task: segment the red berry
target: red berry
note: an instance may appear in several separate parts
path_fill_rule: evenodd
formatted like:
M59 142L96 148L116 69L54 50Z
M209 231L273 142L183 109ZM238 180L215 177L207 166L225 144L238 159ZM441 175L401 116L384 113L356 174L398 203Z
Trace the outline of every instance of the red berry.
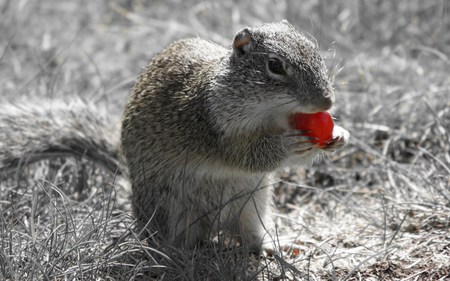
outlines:
M327 112L317 112L319 113L310 114L298 113L293 115L290 120L292 127L299 130L306 131L305 136L315 137L316 139L310 141L316 143L320 146L323 146L326 142L332 138L332 134L334 125L331 115Z

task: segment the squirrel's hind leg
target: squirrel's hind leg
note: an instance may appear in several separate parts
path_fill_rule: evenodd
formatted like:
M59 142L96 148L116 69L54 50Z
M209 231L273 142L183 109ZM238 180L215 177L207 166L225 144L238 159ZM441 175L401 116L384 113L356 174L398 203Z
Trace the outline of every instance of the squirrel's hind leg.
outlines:
M241 210L238 221L238 229L241 242L244 246L248 247L251 252L256 253L260 253L263 247L262 246L265 240L269 238L269 234L273 229L273 223L271 215L271 205L267 201L267 197L263 196L258 196L258 194L254 194L246 203ZM264 189L257 192L266 192Z
M206 240L215 229L211 229L211 224L207 215L201 213L195 209L191 209L184 212L179 212L176 214L172 213L167 224L171 226L169 233L170 244L178 246L189 249L194 247L200 244Z

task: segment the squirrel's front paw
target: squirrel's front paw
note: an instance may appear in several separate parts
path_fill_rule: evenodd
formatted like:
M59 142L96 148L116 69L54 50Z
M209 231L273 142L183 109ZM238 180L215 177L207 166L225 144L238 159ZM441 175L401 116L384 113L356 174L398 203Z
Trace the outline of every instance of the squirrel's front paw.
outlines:
M293 129L286 132L285 135L287 138L289 142L289 147L292 152L296 155L301 156L305 154L316 146L317 145L310 141L315 139L313 138L315 137L307 136L307 133L309 132L300 130Z
M348 142L350 136L349 132L345 129L339 126L335 125L333 131L333 137L321 148L324 150L328 152L333 152L345 146Z

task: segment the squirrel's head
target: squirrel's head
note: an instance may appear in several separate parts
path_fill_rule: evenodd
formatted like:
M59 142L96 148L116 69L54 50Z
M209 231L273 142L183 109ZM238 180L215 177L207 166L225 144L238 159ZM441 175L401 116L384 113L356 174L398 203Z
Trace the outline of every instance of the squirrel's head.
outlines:
M328 74L323 58L317 45L300 33L287 21L276 23L271 23L258 26L244 28L235 35L232 45L227 73L217 80L219 85L233 85L233 89L221 97L223 106L227 107L227 101L234 105L240 104L232 110L233 114L238 114L253 121L260 120L259 124L248 121L247 124L264 125L269 122L282 127L287 126L287 116L295 112L313 113L330 109L334 101L334 97L331 79Z

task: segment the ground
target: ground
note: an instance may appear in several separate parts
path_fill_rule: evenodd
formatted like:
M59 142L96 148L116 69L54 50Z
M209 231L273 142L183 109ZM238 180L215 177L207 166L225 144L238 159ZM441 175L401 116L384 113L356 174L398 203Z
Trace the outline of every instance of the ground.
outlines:
M351 132L350 144L344 149L309 166L284 171L275 187L276 217L280 234L295 237L297 249L260 258L240 252L239 248L221 249L219 245L187 251L158 247L158 243L143 242L133 228L134 220L122 191L127 189L127 179L101 171L101 167L82 159L60 155L17 169L0 171L0 280L366 280L450 280L450 52L450 4L446 1L356 1L283 0L202 2L198 1L105 1L2 0L0 4L0 88L3 104L18 99L24 101L31 97L68 100L77 97L108 107L109 115L119 116L133 82L149 59L171 41L190 36L201 36L229 47L233 34L245 26L286 19L304 33L315 37L327 60L330 74L335 74L336 105L332 111L337 123Z

